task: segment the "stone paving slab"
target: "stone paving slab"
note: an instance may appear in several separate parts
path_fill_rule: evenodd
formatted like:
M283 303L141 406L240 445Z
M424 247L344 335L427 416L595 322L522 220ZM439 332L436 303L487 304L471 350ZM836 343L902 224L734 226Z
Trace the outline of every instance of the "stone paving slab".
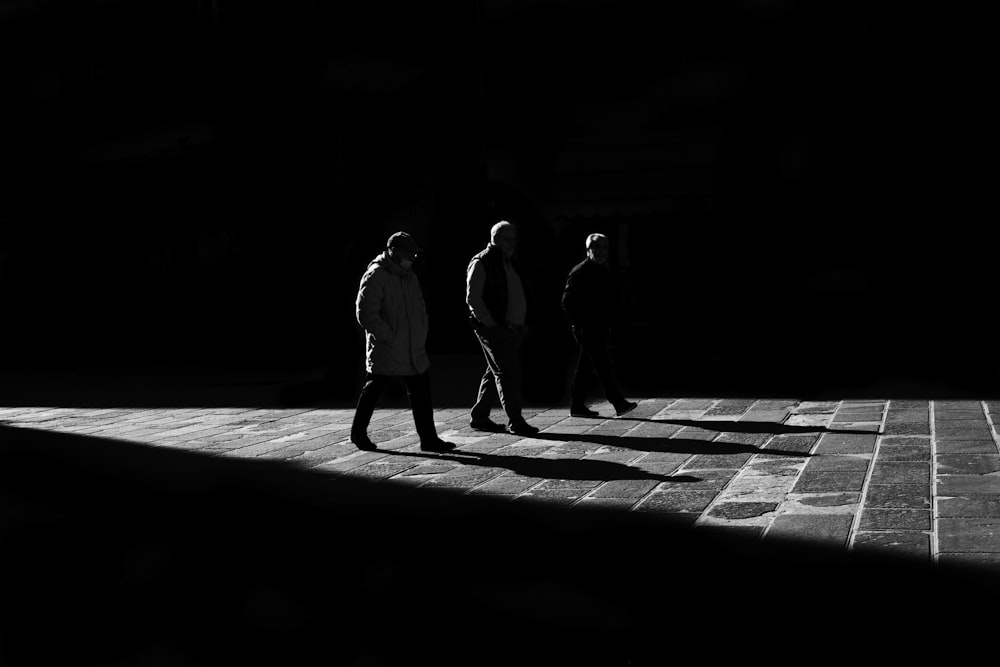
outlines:
M535 438L471 431L466 409L451 408L434 413L440 436L459 445L453 453L421 453L408 407L377 410L368 433L380 449L360 452L348 441L352 410L323 408L126 408L0 407L0 420L9 427L80 434L226 457L284 461L303 468L332 471L370 481L569 507L598 507L612 511L655 513L693 527L736 532L762 538L793 538L869 552L904 553L938 561L966 561L1000 567L1000 455L994 421L1000 402L893 399L801 401L784 398L647 398L626 417L572 418L563 407L530 408L525 415L543 430ZM608 406L597 405L603 415L613 414Z
M931 552L930 535L924 532L895 532L891 531L863 532L858 531L855 535L853 542L853 548L858 551L868 551L897 553L929 560Z

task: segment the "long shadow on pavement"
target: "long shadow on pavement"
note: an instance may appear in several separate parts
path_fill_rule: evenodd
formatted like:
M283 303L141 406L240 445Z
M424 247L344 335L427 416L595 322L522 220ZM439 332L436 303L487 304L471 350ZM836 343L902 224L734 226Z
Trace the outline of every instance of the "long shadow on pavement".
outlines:
M766 433L778 435L795 434L829 433L846 434L872 434L878 431L859 429L839 429L820 426L790 425L771 422L715 420L666 419L632 418L625 416L616 419L645 422L657 424L666 424L695 427L716 431L738 433Z
M645 437L613 435L581 434L568 434L541 432L530 437L534 440L587 443L610 447L624 448L651 453L668 453L718 455L752 453L766 454L780 456L809 457L810 453L776 448L763 448L746 444L679 438Z
M426 458L437 460L449 460L463 464L493 468L503 468L522 476L559 480L582 480L601 481L624 480L642 480L665 481L677 483L701 482L701 478L688 475L663 475L649 472L617 462L585 459L526 457L510 455L501 455L473 452L464 452L459 449L452 453L443 454L390 451L391 456Z
M679 645L710 646L715 659L735 662L762 644L760 623L732 623L732 612L752 603L755 618L784 627L770 647L814 656L817 629L843 627L844 618L876 624L883 637L905 636L918 626L941 636L987 636L994 622L980 604L1000 593L1000 580L990 571L958 570L897 557L854 554L819 544L743 537L687 528L647 513L526 504L324 473L281 462L233 459L90 437L0 426L0 664L338 665L409 665L419 661L445 665L565 664L614 666L659 664ZM979 659L978 643L946 642L875 642L864 650L872 659ZM791 628L786 623L795 609L808 609L808 623ZM927 609L947 609L929 621Z

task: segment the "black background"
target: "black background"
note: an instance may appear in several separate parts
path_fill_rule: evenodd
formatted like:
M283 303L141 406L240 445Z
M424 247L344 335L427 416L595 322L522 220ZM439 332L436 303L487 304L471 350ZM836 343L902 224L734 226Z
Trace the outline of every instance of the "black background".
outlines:
M352 308L358 277L390 232L408 227L426 248L423 280L432 316L431 353L476 353L462 303L465 262L486 243L489 224L505 216L522 228L521 253L546 304L526 348L533 399L554 401L562 395L571 346L557 304L565 273L580 257L587 232L629 229L628 317L618 333L621 376L635 392L785 392L803 395L892 383L898 393L928 382L946 392L992 391L995 375L987 364L992 297L986 168L993 147L982 18L928 3L798 3L790 0L694 3L458 1L436 3L202 2L73 1L3 3L0 77L6 118L2 127L4 348L5 368L183 364L272 369L325 368L337 395L350 398L357 388L361 348ZM708 128L719 132L709 194L687 198L669 214L552 217L544 206L556 190L555 163L568 144L610 129L635 137L649 131L691 136ZM516 164L515 177L497 178L496 155Z

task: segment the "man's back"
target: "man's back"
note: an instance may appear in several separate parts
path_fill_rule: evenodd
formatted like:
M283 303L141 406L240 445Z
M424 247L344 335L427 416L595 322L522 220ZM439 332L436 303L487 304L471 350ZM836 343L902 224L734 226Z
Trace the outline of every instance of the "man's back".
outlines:
M562 306L572 326L603 325L610 325L615 309L614 283L610 270L589 260L584 260L572 268L568 276L562 299Z

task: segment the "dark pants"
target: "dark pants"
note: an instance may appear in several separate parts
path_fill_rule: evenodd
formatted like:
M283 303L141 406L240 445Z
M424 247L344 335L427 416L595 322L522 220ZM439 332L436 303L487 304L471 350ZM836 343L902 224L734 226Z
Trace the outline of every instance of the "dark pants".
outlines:
M521 361L519 355L519 348L523 335L502 326L495 327L475 329L475 331L486 360L487 365L481 380L476 401L471 411L471 419L476 420L488 420L495 398L498 398L510 424L523 423L521 396Z
M352 435L365 434L375 409L380 394L387 385L396 378L401 379L405 384L417 432L422 443L435 440L437 436L433 413L429 372L417 375L395 376L368 373L357 404L352 426Z
M609 329L605 327L574 327L573 335L579 346L577 359L571 387L571 407L583 407L595 375L600 382L607 400L616 407L624 403L626 399L619 390L613 372L608 349Z

